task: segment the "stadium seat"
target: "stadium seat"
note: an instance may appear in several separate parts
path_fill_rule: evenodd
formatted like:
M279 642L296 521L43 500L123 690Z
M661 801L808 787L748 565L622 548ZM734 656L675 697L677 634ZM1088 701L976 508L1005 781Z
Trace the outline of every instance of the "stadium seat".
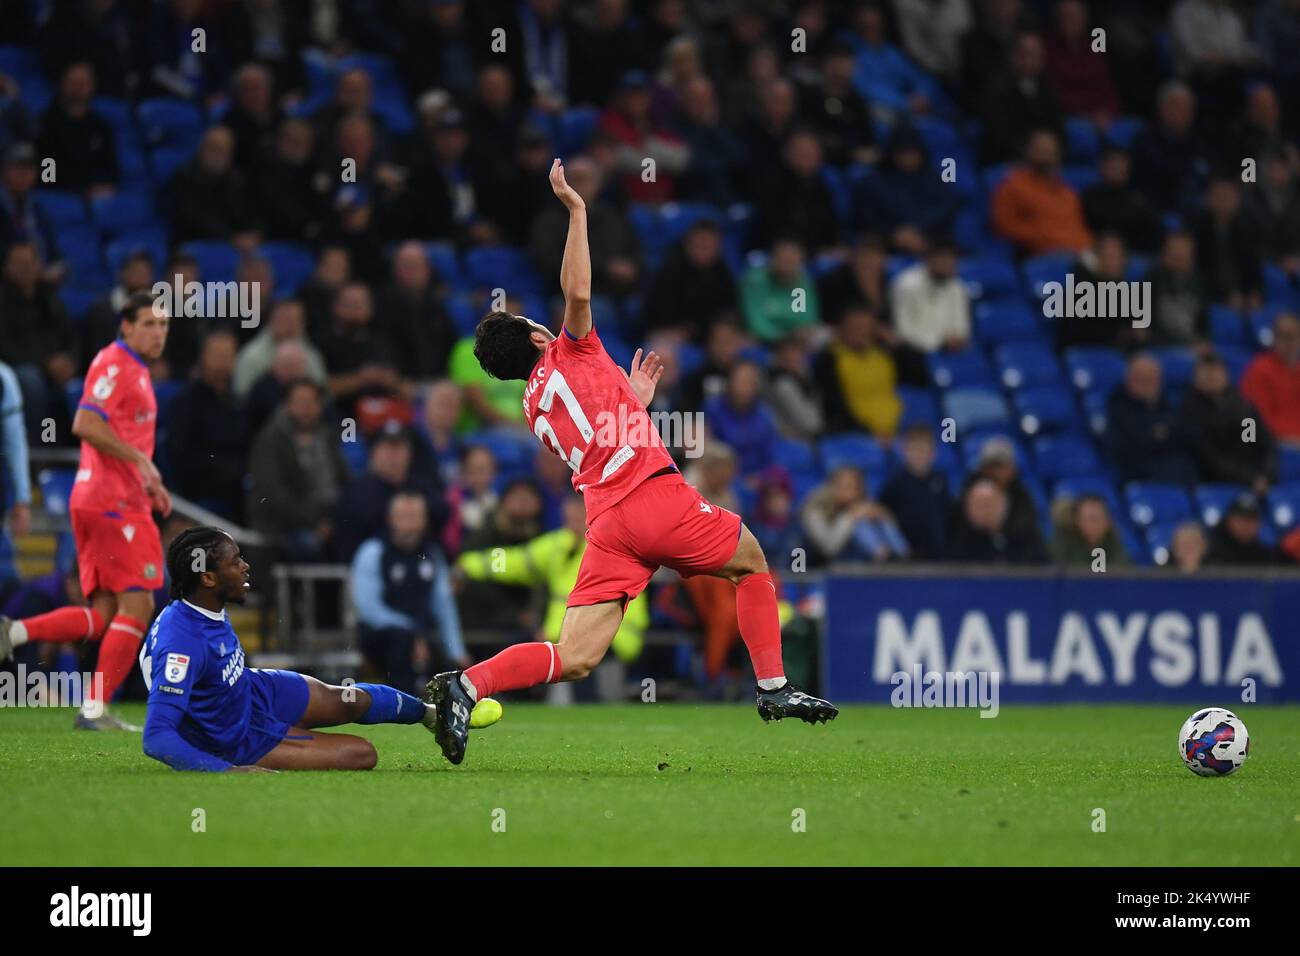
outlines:
M144 249L152 256L155 268L155 278L161 276L166 266L168 245L166 230L150 226L125 233L107 244L104 248L104 260L109 271L115 278L126 259L137 250Z
M354 441L340 441L340 450L352 473L357 475L365 474L368 468L368 446L366 441L358 435Z
M66 515L68 511L68 502L76 476L76 468L47 468L41 470L36 477L40 488L43 507L52 515Z
M1066 364L1072 382L1076 388L1082 391L1098 391L1107 395L1123 380L1125 372L1125 361L1121 353L1116 350L1099 347L1080 347L1066 350L1064 354Z
M127 142L138 143L140 138L129 102L121 98L100 96L92 97L91 109L104 117L112 128L115 135L115 141L119 150Z
M1011 396L1021 430L1029 435L1054 434L1078 430L1081 424L1079 412L1072 392L1062 384L1028 386L1017 391Z
M1022 301L980 301L973 309L975 337L984 348L993 348L1006 343L1019 342L1042 342L1046 338L1042 317Z
M1150 350L1152 354L1161 364L1164 394L1177 404L1191 381L1196 361L1195 354L1190 348L1163 348Z
M59 298L67 311L70 319L74 322L80 322L84 319L91 305L101 297L101 293L93 289L81 289L62 287L58 291Z
M851 223L853 215L853 189L845 175L836 167L826 163L821 170L821 177L830 195L832 206L837 218L842 226L846 226Z
M1051 349L1044 345L1035 343L1012 343L998 347L994 353L994 358L1003 386L1012 390L1026 387L1064 384L1065 378Z
M190 162L194 156L194 149L190 147L176 147L172 146L150 150L147 156L148 165L152 175L153 182L160 187L166 187L180 168Z
M1240 348L1220 347L1218 351L1228 371L1233 384L1239 386L1246 367L1254 357L1254 352L1247 348Z
M183 244L182 251L194 257L198 265L200 280L204 282L227 282L235 279L241 253L230 243L214 240L197 240Z
M499 470L510 471L530 470L537 448L535 441L525 433L511 429L501 428L480 430L465 437L466 445L482 445L492 452Z
M797 472L816 473L820 471L815 449L810 443L778 436L773 445L773 464L783 467L792 474Z
M972 299L977 300L993 298L1014 297L1019 294L1020 281L1014 266L1011 262L999 257L982 256L967 258L960 261L958 267L958 274L965 284Z
M1156 566L1165 566L1170 562L1172 540L1177 528L1183 524L1183 520L1170 520L1157 522L1145 528L1143 536L1152 561Z
M1088 430L1095 436L1104 436L1107 430L1109 393L1098 390L1089 390L1080 395Z
M897 392L903 405L903 409L900 420L900 428L904 428L912 424L920 423L935 425L939 422L939 406L931 390L914 386L898 386Z
M32 200L36 206L48 219L55 228L67 224L87 224L89 220L87 204L81 195L56 189L38 188L32 195Z
M1247 318L1253 339L1261 349L1271 347L1273 339L1272 326L1277 313L1287 310L1284 305L1274 303L1265 305L1251 313Z
M1005 440L1012 446L1017 467L1021 473L1028 474L1035 472L1033 456L1018 434L1012 428L995 428L973 432L958 440L956 451L960 456L960 463L967 471L972 470L977 466L980 453L990 439L996 438Z
M596 107L573 107L556 114L552 120L551 133L555 153L562 156L576 153L586 149L595 131L601 113Z
M1197 486L1194 493L1197 507L1202 523L1209 527L1216 526L1231 503L1236 497L1249 489L1243 485L1223 483L1205 483Z
M1064 435L1040 436L1035 439L1033 446L1038 475L1050 483L1064 479L1098 474L1104 468L1089 440L1079 435L1065 434Z
M944 389L955 387L982 387L991 388L995 386L996 380L992 369L980 349L969 347L957 352L934 352L926 356L927 365L932 379L939 388Z
M1061 178L1077 193L1082 194L1086 189L1100 181L1100 173L1094 166L1080 165L1067 165L1061 168Z
M1066 118L1065 125L1065 155L1067 160L1074 163L1093 163L1100 153L1101 139L1096 126L1091 120L1080 116Z
M1064 282L1066 274L1074 268L1075 258L1071 253L1050 253L1027 259L1021 266L1030 295L1040 299L1045 296L1044 285L1049 282Z
M959 436L982 429L1008 427L1011 421L1006 402L1000 393L990 388L974 387L962 387L948 390L943 397L943 409L946 416L954 420Z
M296 243L275 241L262 244L257 251L269 261L275 278L275 298L290 297L296 295L302 284L309 279L315 267L315 261L309 249Z
M1123 488L1130 518L1142 529L1155 523L1185 520L1194 516L1193 504L1186 491L1177 485L1154 482L1131 482Z
M1274 525L1283 532L1288 531L1300 523L1300 481L1276 485L1270 492L1267 501L1269 515Z
M462 336L472 335L480 317L480 311L469 296L462 294L454 294L447 297L445 304L450 319L457 330Z
M104 237L115 237L133 229L150 225L157 219L152 196L147 190L120 190L115 193L91 200L91 218Z
M1244 347L1249 343L1246 326L1241 313L1237 310L1224 305L1211 305L1208 310L1211 338L1217 347Z
M153 97L141 101L136 108L136 115L145 142L152 148L163 147L181 149L188 149L191 154L196 150L204 125L204 118L199 107L189 101L172 97Z
M1283 447L1279 449L1279 481L1284 483L1295 482L1300 482L1300 449Z
M1265 301L1294 308L1300 305L1300 282L1293 280L1279 265L1266 261L1262 266Z
M1113 520L1117 520L1124 514L1120 499L1113 482L1109 476L1102 473L1091 475L1080 475L1058 479L1053 486L1053 498L1077 498L1083 495L1092 495L1102 498L1107 504Z
M509 295L541 292L543 286L524 251L510 246L482 246L469 249L463 257L465 274L472 288L504 288Z
M849 434L841 434L822 438L818 444L818 451L823 469L827 473L843 465L848 465L858 468L864 472L874 473L884 471L886 464L886 453L875 439L867 435Z
M457 284L462 271L456 249L453 243L449 242L438 241L424 243L423 247L426 255L438 278L453 285Z
M1130 149L1145 125L1144 121L1140 117L1132 116L1122 116L1111 120L1102 137L1105 143L1114 145L1124 149Z

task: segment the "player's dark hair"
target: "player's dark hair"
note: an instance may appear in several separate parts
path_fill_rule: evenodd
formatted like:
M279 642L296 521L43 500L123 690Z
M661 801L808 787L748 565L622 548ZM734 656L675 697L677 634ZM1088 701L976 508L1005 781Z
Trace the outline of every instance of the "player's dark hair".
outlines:
M494 311L485 316L479 323L475 332L474 354L481 366L489 375L502 380L528 380L540 356L530 337L535 328L521 316L502 311Z
M227 532L212 526L197 526L181 533L172 542L167 551L166 565L170 581L169 596L173 599L187 598L197 587L200 574L205 570L214 570L217 562L216 551L223 542L231 540ZM203 554L202 570L194 570L195 550Z
M155 299L151 292L140 291L130 295L119 311L119 319L132 324L136 322L142 309L148 309L153 310Z

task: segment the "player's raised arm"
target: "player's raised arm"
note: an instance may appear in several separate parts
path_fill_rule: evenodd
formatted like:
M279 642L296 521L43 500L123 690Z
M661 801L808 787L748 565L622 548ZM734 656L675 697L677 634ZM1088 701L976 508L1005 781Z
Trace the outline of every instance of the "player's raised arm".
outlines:
M560 284L565 300L564 326L573 337L582 338L592 327L592 315L590 307L591 289L591 265L588 241L586 209L584 199L567 183L562 163L557 157L554 161L549 177L554 193L569 210L570 218L560 275Z

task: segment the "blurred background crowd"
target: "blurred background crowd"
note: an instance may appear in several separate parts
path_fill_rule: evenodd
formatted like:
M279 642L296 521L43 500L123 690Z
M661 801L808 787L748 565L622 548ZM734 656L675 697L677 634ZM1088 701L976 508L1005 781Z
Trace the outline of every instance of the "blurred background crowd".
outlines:
M694 0L318 0L6 0L0 7L0 385L4 390L7 461L22 431L31 449L73 442L68 426L90 358L116 334L115 311L130 293L167 281L260 283L260 321L177 314L164 356L151 369L160 404L158 461L169 488L232 524L266 536L268 560L349 564L353 597L379 657L412 658L383 634L437 626L444 655L464 659L459 627L554 630L585 539L566 466L523 430L520 383L488 380L472 357L472 327L492 303L552 322L567 219L544 176L557 155L589 207L597 328L624 367L636 346L656 349L667 365L652 411L702 414L707 436L673 452L707 498L744 514L778 574L847 561L1096 566L1155 565L1192 573L1205 564L1286 566L1300 561L1300 2L1009 0ZM659 584L630 614L616 651L632 660L649 620L705 630L713 674L734 642L734 615L711 581ZM1145 317L1047 317L1042 298L1069 275L1074 282L1147 282ZM26 530L27 480L5 474L10 530ZM492 549L513 549L503 582Z

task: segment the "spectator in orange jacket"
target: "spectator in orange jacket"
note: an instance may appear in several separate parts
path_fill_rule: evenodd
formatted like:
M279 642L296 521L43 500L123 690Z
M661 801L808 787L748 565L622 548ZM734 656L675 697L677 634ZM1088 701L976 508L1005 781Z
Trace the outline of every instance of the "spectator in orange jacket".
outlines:
M997 233L1015 244L1020 253L1031 256L1056 251L1081 251L1089 247L1093 240L1085 221L1079 195L1059 176L1060 144L1055 134L1046 128L1030 132L1026 140L1023 165L1011 172L995 191L992 202L992 223Z
M1251 361L1244 374L1241 389L1246 398L1258 408L1265 423L1281 443L1300 447L1300 319L1289 313L1278 313L1273 322L1273 341L1271 350L1260 354Z

